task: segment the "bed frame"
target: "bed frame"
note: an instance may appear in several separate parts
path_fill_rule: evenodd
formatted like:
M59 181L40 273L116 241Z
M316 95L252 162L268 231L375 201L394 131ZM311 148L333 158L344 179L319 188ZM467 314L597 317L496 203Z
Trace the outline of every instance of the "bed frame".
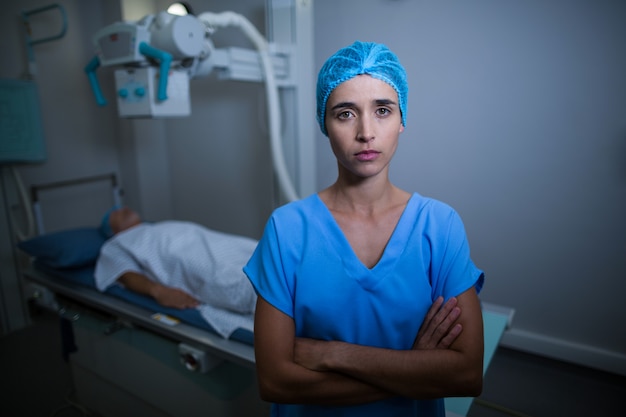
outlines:
M260 400L257 389L253 347L246 343L225 339L214 333L171 319L155 319L155 312L103 293L49 275L33 266L23 271L24 278L36 289L35 301L39 306L57 311L60 316L63 349L69 362L73 378L75 400L84 407L104 417L145 416L165 417L178 415L201 416L211 415L229 417L269 415L269 404Z

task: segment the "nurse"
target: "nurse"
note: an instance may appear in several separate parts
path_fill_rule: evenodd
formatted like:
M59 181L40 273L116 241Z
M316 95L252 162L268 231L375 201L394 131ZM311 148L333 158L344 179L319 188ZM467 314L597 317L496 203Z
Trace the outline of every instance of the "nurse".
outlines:
M337 160L338 174L335 184L305 199L277 208L267 223L263 237L244 270L258 294L255 318L255 351L261 398L273 403L274 416L445 416L443 397L478 395L482 390L483 328L478 294L483 284L483 272L472 263L463 223L457 213L445 203L397 188L389 179L389 167L406 124L408 88L405 71L395 54L382 44L357 42L331 55L319 72L317 86L317 119Z

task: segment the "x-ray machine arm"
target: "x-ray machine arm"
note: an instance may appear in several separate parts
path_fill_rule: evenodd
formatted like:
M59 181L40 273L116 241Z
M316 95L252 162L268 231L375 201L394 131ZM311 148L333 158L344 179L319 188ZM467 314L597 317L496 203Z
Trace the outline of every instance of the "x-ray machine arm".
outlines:
M219 71L219 78L249 81L265 81L272 161L283 195L290 201L297 200L298 196L288 174L282 147L280 128L281 124L278 84L289 85L289 50L271 53L269 43L246 18L233 12L212 13L208 12L195 16L191 15L179 16L164 12L153 15L148 15L138 21L115 23L100 30L94 36L96 55L85 68L98 105L106 105L106 100L101 91L95 71L101 66L122 66L115 73L118 112L121 117L161 117L186 116L190 114L189 82L191 78L206 76L215 70ZM215 49L210 38L215 31L228 26L236 27L244 33L255 47L256 51L239 48Z

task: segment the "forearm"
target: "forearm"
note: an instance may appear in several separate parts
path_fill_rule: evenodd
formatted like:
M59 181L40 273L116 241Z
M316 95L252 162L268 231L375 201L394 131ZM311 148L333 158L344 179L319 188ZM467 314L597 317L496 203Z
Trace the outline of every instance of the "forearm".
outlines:
M195 298L186 292L180 289L166 286L152 280L142 274L134 272L126 272L117 280L121 283L128 289L151 297L160 304L166 307L182 309L196 307L199 303Z
M394 395L419 399L436 398L454 396L476 396L480 391L482 383L482 361L470 361L460 352L450 349L420 350L395 350L375 348L339 342L318 342L327 345L322 349L326 352L320 364L320 370L343 374Z
M118 278L118 282L119 282L126 288L132 291L149 296L155 299L159 289L158 287L162 287L162 285L151 280L144 275L136 272L126 272Z
M269 369L265 372L259 368L261 388L267 401L286 403L313 403L323 405L349 405L360 404L397 396L419 399L424 399L457 396L477 396L481 390L482 380L482 363L468 363L461 353L450 349L414 350L399 350L383 349L338 342L329 342L308 340L304 343L316 343L318 351L324 351L317 370L311 370L303 367L296 363L288 363L278 368ZM306 339L298 339L298 343L303 343ZM322 350L319 345L325 345Z
M281 403L315 404L329 406L346 406L366 403L384 399L390 397L390 394L372 385L340 373L311 371L293 362L285 363L280 366L265 370L257 362L257 369L259 381L260 392L263 399L270 402Z

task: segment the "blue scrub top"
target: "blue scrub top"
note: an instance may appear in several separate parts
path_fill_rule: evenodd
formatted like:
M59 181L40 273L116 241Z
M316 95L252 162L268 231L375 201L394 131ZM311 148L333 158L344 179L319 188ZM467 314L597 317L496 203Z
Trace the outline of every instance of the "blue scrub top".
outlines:
M259 295L276 308L294 319L296 336L327 340L338 340L363 345L396 349L410 349L426 314L433 301L440 295L446 299L461 294L474 285L479 293L483 283L483 273L471 261L464 226L458 214L448 205L415 193L411 197L378 263L371 270L359 260L333 216L317 194L277 209L268 221L264 234L254 254L244 270ZM294 405L282 405L274 407L276 415L303 416L394 416L444 416L443 400L423 401L398 398L359 406L334 408Z

